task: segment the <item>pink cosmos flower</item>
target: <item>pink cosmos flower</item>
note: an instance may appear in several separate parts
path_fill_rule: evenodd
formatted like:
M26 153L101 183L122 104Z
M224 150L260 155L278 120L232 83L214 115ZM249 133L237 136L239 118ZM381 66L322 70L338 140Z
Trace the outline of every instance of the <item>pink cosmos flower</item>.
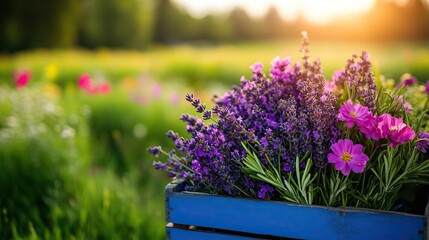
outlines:
M369 159L367 155L362 152L363 146L359 144L353 144L352 140L346 139L341 139L337 142L330 146L333 153L328 153L328 162L335 164L335 169L341 171L343 175L348 176L352 170L354 173L362 173L364 170L367 163Z
M381 131L381 136L388 139L390 141L389 146L396 149L396 146L412 140L413 140L416 135L413 129L404 123L403 122L402 118L395 118L388 114L384 114L377 118L379 131Z
M369 114L365 123L359 126L359 131L363 133L364 134L366 138L370 138L375 140L379 140L382 137L380 133L380 130L377 128L378 124L377 118L371 114Z
M15 71L13 75L15 84L17 88L23 88L27 85L31 78L31 72L27 70L22 70L24 71Z
M341 105L338 116L338 120L345 121L348 128L352 128L356 122L357 126L361 126L365 125L369 117L371 117L371 113L368 109L368 107L363 106L358 103L354 105L350 99L348 101Z

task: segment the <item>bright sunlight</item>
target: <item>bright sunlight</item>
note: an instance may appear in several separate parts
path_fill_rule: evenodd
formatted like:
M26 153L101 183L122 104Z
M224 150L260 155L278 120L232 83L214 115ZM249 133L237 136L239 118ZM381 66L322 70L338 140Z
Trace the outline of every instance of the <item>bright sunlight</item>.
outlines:
M321 0L286 0L268 0L264 1L256 0L237 0L233 1L227 0L207 0L203 1L197 0L176 0L174 1L183 6L187 10L195 17L201 17L209 13L219 13L229 11L235 7L241 7L247 11L250 15L258 17L263 16L271 6L275 6L285 20L292 20L301 14L309 21L322 24L331 21L334 17L363 12L369 10L374 3L374 0Z

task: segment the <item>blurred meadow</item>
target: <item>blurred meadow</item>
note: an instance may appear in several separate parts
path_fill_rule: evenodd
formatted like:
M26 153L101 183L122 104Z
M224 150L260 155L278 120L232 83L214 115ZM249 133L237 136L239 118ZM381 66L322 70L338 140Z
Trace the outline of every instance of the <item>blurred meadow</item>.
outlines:
M0 2L0 239L165 239L164 188L169 181L168 176L154 169L147 148L154 145L173 146L164 134L170 129L186 136L185 124L178 120L182 113L194 113L194 108L186 103L183 96L191 91L211 106L212 94L221 94L240 81L241 76L249 77L251 73L249 66L259 61L264 65L267 74L271 61L277 56L291 56L294 62L300 59L300 31L308 31L312 56L321 60L326 79L330 80L334 72L344 67L348 58L365 50L371 54L375 76L398 82L404 73L410 73L422 84L429 80L429 6L426 0L392 1L366 1L369 5L358 12L336 16L331 11L341 11L342 1L329 0L325 7L318 9L318 1L269 1L259 7L262 13L255 12L261 1L236 1L235 5L223 2L225 9L215 8L214 1L168 0L79 0L46 1L42 3L26 0L8 0ZM295 7L295 12L283 11L286 2ZM352 6L360 6L358 1L346 1Z

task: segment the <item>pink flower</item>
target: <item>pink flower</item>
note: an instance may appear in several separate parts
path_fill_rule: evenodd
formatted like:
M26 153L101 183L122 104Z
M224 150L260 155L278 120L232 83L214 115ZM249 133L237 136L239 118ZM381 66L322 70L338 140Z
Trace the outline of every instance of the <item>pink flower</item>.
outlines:
M110 84L108 82L104 82L97 85L97 90L98 90L97 92L101 94L106 94L110 92Z
M364 134L366 138L370 138L375 140L379 140L382 137L380 133L380 130L377 128L378 124L377 118L371 114L367 117L365 124L361 124L359 127L359 131L363 133Z
M79 77L78 82L78 87L83 90L89 94L93 95L96 94L106 94L110 92L110 84L107 82L103 82L98 84L94 84L88 74L83 74Z
M363 106L358 103L354 105L350 99L348 101L341 105L338 116L339 121L340 120L345 121L348 128L352 128L356 122L357 126L361 126L365 125L368 120L369 117L371 117L371 113L368 109L368 107Z
M398 101L398 105L403 107L408 114L412 113L411 112L412 107L409 102L404 102L404 98L400 96L394 96L394 100Z
M341 139L337 142L330 146L333 153L328 153L328 162L335 164L335 169L340 171L346 176L350 174L350 170L356 173L361 173L364 171L366 164L369 159L367 155L362 152L363 146L359 144L354 145L352 141L348 139Z
M31 72L27 70L22 70L24 71L15 71L14 74L14 81L16 85L17 88L23 88L27 85L31 78Z
M156 99L161 97L162 89L161 85L158 83L154 83L151 88L151 90L153 98L155 98Z
M92 82L90 76L87 74L83 74L79 77L78 82L78 84L79 88L87 91L90 90L91 86L92 86Z
M410 103L409 102L405 102L403 105L404 108L407 113L410 114L412 109L412 107Z
M396 146L412 140L413 140L416 135L412 128L407 125L403 122L402 118L395 118L388 114L383 114L377 119L378 123L378 128L381 132L381 136L388 139L390 141L389 146L396 149Z

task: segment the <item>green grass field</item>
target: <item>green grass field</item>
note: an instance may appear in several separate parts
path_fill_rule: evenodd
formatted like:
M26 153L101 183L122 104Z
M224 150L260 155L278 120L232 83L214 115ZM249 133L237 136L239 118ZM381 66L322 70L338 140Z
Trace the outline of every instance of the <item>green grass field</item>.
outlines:
M294 62L300 57L299 41L287 41L215 46L193 46L156 47L145 52L116 51L103 49L93 52L81 50L37 50L8 55L0 55L0 170L0 239L165 239L164 205L163 194L165 184L169 181L165 173L154 171L152 164L153 158L146 153L146 148L154 145L173 146L164 135L169 128L186 135L184 126L178 119L185 112L194 114L194 110L183 100L184 93L193 92L208 103L213 93L221 94L233 84L238 84L242 75L249 77L251 73L249 66L258 61L264 64L267 74L272 58L291 56ZM311 42L312 57L320 57L326 78L330 79L334 71L343 68L347 59L353 54L365 49L372 55L374 70L377 76L383 75L396 81L406 72L412 73L423 84L429 79L429 45L425 43L376 44ZM77 87L78 76L86 72L96 81L109 81L112 90L107 95L88 95ZM25 89L16 89L13 80L13 71L23 69L30 70L33 78Z

